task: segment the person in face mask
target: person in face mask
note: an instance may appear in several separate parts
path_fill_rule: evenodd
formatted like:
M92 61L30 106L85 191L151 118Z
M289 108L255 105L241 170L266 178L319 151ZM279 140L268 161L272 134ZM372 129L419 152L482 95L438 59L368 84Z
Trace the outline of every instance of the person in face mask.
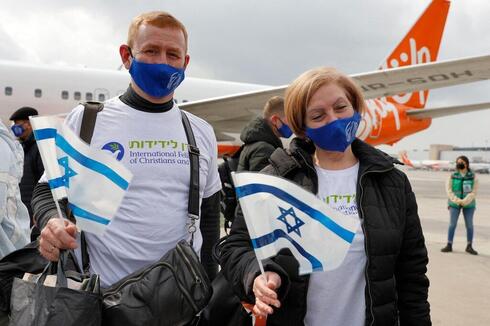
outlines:
M393 165L399 161L355 137L362 120L365 103L359 87L347 76L332 68L321 67L307 71L292 82L285 93L285 111L288 123L297 138L292 139L288 150L278 149L270 157L270 165L260 172L287 178L309 190L342 216L360 219L361 225L342 264L335 270L302 276L298 275L298 263L288 249L280 251L278 255L264 262L266 278L262 276L257 263L253 261L254 254L241 210L238 209L228 240L221 246L221 265L228 280L241 299L255 304L253 310L256 315L267 316L267 325L396 325L431 325L428 299L429 282L426 274L428 257L417 209L416 199L406 175Z
M448 232L448 242L446 246L440 250L443 252L452 252L452 245L459 215L462 210L463 212L467 236L467 245L465 251L472 255L476 255L479 253L472 248L473 235L474 231L473 226L473 217L476 207L476 195L478 187L478 181L475 174L471 171L469 161L466 156L459 156L456 160L456 170L448 179L446 183L446 190L448 197L448 208L450 215L450 222Z
M173 249L181 239L191 240L187 229L190 167L188 144L181 111L174 100L174 92L185 78L185 70L189 62L187 30L181 22L169 13L160 10L137 15L130 24L126 43L120 46L119 53L123 64L131 78L128 88L125 93L106 101L102 110L97 114L90 146L117 157L133 174L132 182L115 216L110 229L102 237L87 233L86 238L90 254L91 272L100 274L101 286L108 287L130 274L159 260L167 251ZM194 247L211 279L216 275L219 266L211 258L211 249L219 237L219 192L221 185L217 169L217 142L211 125L191 113L186 112L199 152L199 191L200 217L194 237ZM46 180L36 188L33 203L35 214L43 230L40 242L40 252L48 260L57 261L60 249L76 248L76 228L73 223L58 219ZM65 123L79 135L85 109L81 104L67 116ZM117 149L115 156L113 148Z
M276 148L283 148L281 138L291 138L292 132L287 123L284 111L284 98L276 96L269 99L265 105L262 113L262 117L258 117L249 122L244 128L241 133L240 138L244 144L241 150L237 171L259 171L269 164L269 158Z
M31 107L22 107L15 111L10 117L10 120L14 123L11 127L12 132L22 145L24 153L24 157L23 174L19 184L22 202L24 203L28 210L31 221L30 225L32 229L31 240L34 241L39 235L39 230L35 225L33 217L33 212L31 206L31 201L34 188L44 172L44 168L40 154L33 133L29 118L31 116L38 115L38 111Z

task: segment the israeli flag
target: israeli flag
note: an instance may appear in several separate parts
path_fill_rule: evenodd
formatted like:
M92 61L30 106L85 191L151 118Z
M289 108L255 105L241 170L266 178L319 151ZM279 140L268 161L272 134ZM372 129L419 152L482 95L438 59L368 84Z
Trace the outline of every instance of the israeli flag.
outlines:
M30 118L31 123L44 166L49 185L55 200L59 200L63 198L68 198L70 208L77 220L77 227L85 231L101 235L114 216L124 196L132 177L132 173L113 157L101 151L90 147L84 142L67 126L58 117L52 116Z
M345 215L332 209L313 194L303 189L299 186L282 178L258 173L245 172L232 174L236 190L255 252L259 261L274 256L283 248L289 248L299 263L299 275L320 271L328 271L336 269L343 261L350 247L360 223L358 218Z

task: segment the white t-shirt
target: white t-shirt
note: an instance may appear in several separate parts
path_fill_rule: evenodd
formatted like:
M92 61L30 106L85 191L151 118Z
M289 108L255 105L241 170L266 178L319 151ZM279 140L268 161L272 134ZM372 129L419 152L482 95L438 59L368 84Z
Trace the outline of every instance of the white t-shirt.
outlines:
M354 326L363 326L365 322L365 298L364 294L366 285L364 273L366 262L366 256L364 246L364 235L360 226L357 231L352 244L342 264L336 270L311 274L307 296L307 311L304 321L306 326L341 326L345 325ZM324 201L332 208L346 215L359 217L356 202L356 187L359 167L359 163L351 167L343 170L326 170L316 166L319 185L318 197Z
M91 271L100 275L102 287L107 287L129 274L160 259L167 251L175 247L178 241L190 238L187 228L188 196L190 180L190 165L187 148L187 140L179 109L176 105L167 112L145 112L134 109L121 102L119 98L114 98L105 102L104 109L98 113L93 135L90 146L106 151L122 162L133 174L133 178L118 211L103 236L86 233L91 266ZM191 114L187 113L200 153L200 202L220 190L221 185L217 168L217 143L212 127L205 121ZM83 106L78 106L66 118L66 124L79 134L83 112ZM194 238L194 247L199 254L202 243L202 236L198 228Z

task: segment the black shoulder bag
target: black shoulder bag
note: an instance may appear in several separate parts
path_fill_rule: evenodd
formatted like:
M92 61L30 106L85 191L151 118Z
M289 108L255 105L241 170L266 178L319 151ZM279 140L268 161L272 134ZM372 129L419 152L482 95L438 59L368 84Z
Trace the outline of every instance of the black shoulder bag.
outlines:
M159 261L129 275L107 289L103 290L103 301L104 307L103 324L108 326L122 325L129 326L136 325L175 326L192 325L198 321L201 312L209 301L212 294L212 290L209 279L192 246L196 228L195 224L199 216L199 150L196 145L193 133L187 117L181 110L183 123L186 132L191 170L191 177L188 207L188 230L191 235L191 245L184 241L179 242L176 247L165 254Z

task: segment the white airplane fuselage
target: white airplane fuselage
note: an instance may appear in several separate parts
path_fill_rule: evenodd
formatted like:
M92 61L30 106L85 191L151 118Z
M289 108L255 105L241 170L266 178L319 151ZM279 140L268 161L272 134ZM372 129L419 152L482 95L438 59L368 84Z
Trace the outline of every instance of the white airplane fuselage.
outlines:
M30 106L36 108L40 115L50 115L67 113L81 102L90 101L102 101L121 94L127 89L130 81L130 76L127 70L119 71L96 69L33 65L15 62L0 61L0 119L7 124L9 117L14 111L23 106ZM179 103L211 98L230 94L260 90L270 87L263 85L219 81L187 77L175 92L175 100Z

